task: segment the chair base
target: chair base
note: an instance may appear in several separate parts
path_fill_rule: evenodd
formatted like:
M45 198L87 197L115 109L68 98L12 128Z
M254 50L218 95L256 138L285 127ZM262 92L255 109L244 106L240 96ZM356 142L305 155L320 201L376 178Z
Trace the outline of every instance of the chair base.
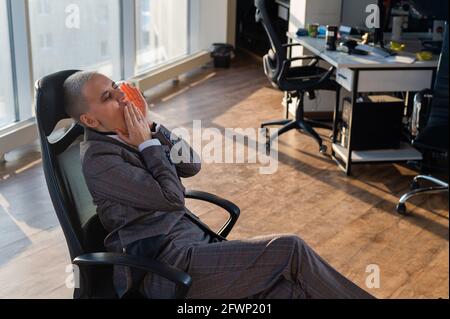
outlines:
M400 199L396 207L397 213L405 215L407 214L406 203L411 198L424 194L430 194L449 193L449 187L448 183L431 176L423 175L416 176L411 184L411 191L403 195ZM438 186L426 187L420 187L419 180L423 180L431 182Z
M323 128L333 130L332 126L322 122L306 119L304 116L304 98L305 92L300 91L298 92L292 92L288 93L288 98L297 97L297 103L295 120L290 120L288 119L264 122L261 126L262 129L268 126L282 126L278 131L271 136L267 134L266 139L266 152L269 153L270 151L272 142L280 136L285 133L291 130L295 129L311 137L316 141L319 146L319 150L321 154L326 154L327 148L323 143L322 139L314 129L314 127Z
M327 146L323 144L322 139L312 127L317 127L330 128L323 123L320 123L323 125L317 125L318 122L303 119L301 120L283 120L266 122L261 125L261 128L264 128L268 126L272 126L281 125L282 127L275 133L270 136L266 135L266 152L269 153L273 141L283 134L292 130L296 129L303 133L308 135L314 139L318 144L320 153L325 154L327 151Z

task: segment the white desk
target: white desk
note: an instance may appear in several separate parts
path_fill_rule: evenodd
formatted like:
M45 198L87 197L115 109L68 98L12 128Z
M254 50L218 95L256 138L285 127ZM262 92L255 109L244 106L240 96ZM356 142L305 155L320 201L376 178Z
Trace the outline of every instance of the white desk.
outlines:
M299 37L294 33L288 33L287 36L291 43L298 43L311 52L336 68L336 81L346 90L352 94L352 110L359 93L394 92L416 92L428 88L432 88L438 63L437 57L431 61L416 61L412 63L403 63L396 61L393 57L385 58L371 54L366 56L356 55L351 55L337 51L326 51L324 38ZM337 135L337 125L339 113L339 105L336 105L334 117L333 142L332 156L341 168L350 176L352 164L375 162L391 162L417 160L422 158L420 152L408 145L404 145L398 150L361 151L356 152L352 151L351 142L352 130L350 125L348 148L344 148L336 143ZM413 54L403 53L400 55L413 56Z
M436 68L438 64L438 60L437 59L430 61L417 61L413 64L401 63L394 63L382 58L383 57L369 55L365 56L351 55L337 51L327 51L325 47L325 38L298 37L295 33L289 32L286 34L291 41L299 43L313 53L337 68L377 68L381 67L392 68L408 68L412 66L417 67L432 67ZM409 53L405 53L405 55L409 55Z
M431 88L435 70L438 64L437 58L431 61L417 61L413 63L403 63L392 61L396 57L388 58L384 58L374 55L361 56L355 55L351 55L337 51L327 51L325 48L325 38L298 37L295 33L288 33L288 37L291 41L299 43L308 50L321 58L336 68L336 81L349 92L353 92L355 81L355 70L358 70L358 85L356 88L359 93L370 92L379 92L420 91L426 88ZM413 56L413 54L404 53L407 56Z

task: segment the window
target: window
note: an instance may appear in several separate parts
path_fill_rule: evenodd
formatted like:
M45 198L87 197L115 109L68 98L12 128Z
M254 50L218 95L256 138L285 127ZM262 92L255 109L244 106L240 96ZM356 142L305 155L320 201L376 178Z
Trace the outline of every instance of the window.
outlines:
M142 72L150 68L168 61L184 56L188 54L188 25L189 9L188 0L136 0L137 17L137 48L136 57L137 73Z
M110 9L107 4L99 4L97 10L97 19L98 23L103 24L107 24L109 20L109 9Z
M0 0L0 42L2 49L0 52L0 68L1 72L0 81L0 128L16 121L16 111L14 97L11 52L11 48L9 36L8 15L6 0Z
M109 53L108 41L102 41L100 45L101 58L102 57L106 57L110 54Z
M48 74L66 69L96 70L116 80L133 77L154 67L163 65L209 48L212 42L224 42L226 33L226 14L227 2L219 0L43 0L0 0L0 112L0 130L11 124L18 122L33 123L34 111L33 104L34 82Z
M50 11L49 0L39 0L38 9L38 13L41 15L46 15L50 13Z
M30 37L31 41L32 64L34 81L50 73L66 69L85 69L96 70L116 80L121 79L121 38L120 9L119 0L81 0L77 1L71 0L45 0L49 15L44 17L40 14L42 7L42 0L29 0Z
M46 34L41 34L39 37L39 46L41 50L49 49L52 47L53 43L52 38L52 34L50 33L44 33Z

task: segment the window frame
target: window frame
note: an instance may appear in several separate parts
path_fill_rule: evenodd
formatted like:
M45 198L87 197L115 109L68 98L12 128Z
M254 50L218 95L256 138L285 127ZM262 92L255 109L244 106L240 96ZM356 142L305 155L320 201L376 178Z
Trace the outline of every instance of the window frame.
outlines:
M192 0L187 0L187 17L186 40L187 42L186 53L181 55L170 58L162 62L153 64L153 65L144 68L138 69L137 60L137 50L138 42L137 44L138 34L137 36L139 26L137 24L137 13L136 11L137 7L134 8L135 19L134 24L135 22L134 30L135 28L135 42L134 63L135 65L133 70L134 78L138 78L150 73L161 68L162 67L172 65L176 63L184 60L188 60L191 58L201 50L193 52L192 47L196 47L192 45L193 38L195 38L191 36L192 29L198 31L198 23L195 14L198 13L199 6L198 3L199 0L194 1Z
M17 97L17 77L15 67L14 68L15 62L15 53L13 33L12 17L11 0L5 1L6 7L7 26L8 30L8 39L9 43L8 44L10 55L10 64L11 62L10 70L12 79L13 103L14 120L10 123L5 125L4 127L8 127L17 123L20 119L19 109L19 105Z
M33 93L34 89L32 65L31 48L29 29L28 4L27 0L6 0L10 9L10 14L9 18L11 45L14 55L11 59L13 71L14 83L15 91L14 91L16 103L16 123L27 120L34 117L32 108L33 102Z
M148 89L145 83L155 85L184 72L189 68L199 67L211 60L207 49L192 49L199 47L195 44L198 39L194 36L198 31L200 14L198 10L200 0L188 0L187 35L187 54L138 72L136 65L137 55L137 47L136 4L135 0L115 0L119 2L120 38L121 36L119 73L123 79L133 82L138 86L141 80L145 82L141 89ZM22 140L19 132L25 126L35 125L35 113L33 108L34 92L35 85L34 80L30 25L29 0L5 0L7 6L9 34L11 55L11 64L13 84L15 122L0 127L0 140L10 133L16 135L17 147L27 144ZM0 149L0 155L13 148ZM227 23L234 23L227 17ZM225 0L231 2L237 0Z

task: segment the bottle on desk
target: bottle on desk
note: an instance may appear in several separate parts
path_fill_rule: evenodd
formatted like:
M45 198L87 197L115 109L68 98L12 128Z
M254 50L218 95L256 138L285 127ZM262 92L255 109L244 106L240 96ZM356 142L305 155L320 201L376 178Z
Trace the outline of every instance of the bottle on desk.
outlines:
M326 38L326 49L330 51L336 51L336 47L337 35L338 30L337 26L329 25L327 25Z

